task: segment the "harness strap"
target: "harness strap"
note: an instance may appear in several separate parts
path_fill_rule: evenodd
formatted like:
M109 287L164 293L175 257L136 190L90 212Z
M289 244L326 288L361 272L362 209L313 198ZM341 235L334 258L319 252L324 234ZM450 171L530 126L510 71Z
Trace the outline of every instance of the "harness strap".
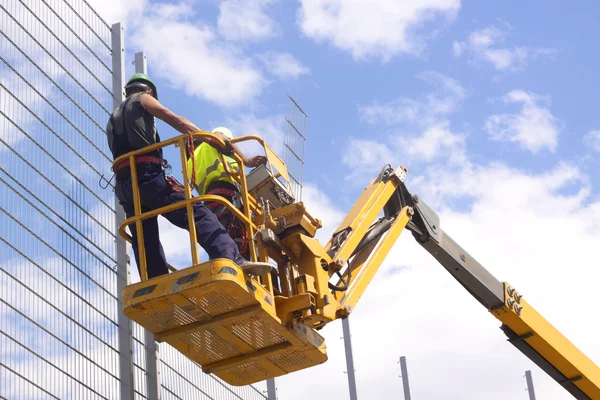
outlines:
M163 164L164 160L160 158L152 156L139 156L135 158L136 165L138 163L149 163L161 165ZM118 164L115 170L115 172L123 168L131 166L130 165L130 160L128 159Z

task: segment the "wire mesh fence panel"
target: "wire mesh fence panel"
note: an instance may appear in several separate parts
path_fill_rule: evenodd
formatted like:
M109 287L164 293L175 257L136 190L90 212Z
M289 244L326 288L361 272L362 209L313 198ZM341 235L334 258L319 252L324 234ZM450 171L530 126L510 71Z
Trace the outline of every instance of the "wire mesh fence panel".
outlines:
M0 366L0 367L0 397L7 399L73 398L82 399L100 398L114 399L119 397L119 361L117 316L119 311L116 292L114 217L114 192L99 187L98 180L111 167L104 129L112 105L111 80L110 29L83 0L0 0Z
M120 353L119 318L122 312L118 299L117 250L115 197L111 187L103 188L110 171L112 159L106 139L105 126L113 106L113 70L111 26L101 19L85 0L0 0L0 399L118 399L122 397L123 373L130 367L133 378L133 399L149 399L148 382L159 382L161 398L238 399L260 400L267 398L261 386L234 387L201 372L201 368L168 346L159 346L162 359L158 362L162 377L150 376L145 330L133 322L131 336L131 366L125 365Z
M286 104L286 114L285 118L283 158L288 170L291 185L296 201L301 201L302 197L303 181L304 155L304 147L306 139L306 125L307 115L293 98L288 95L288 101Z
M189 359L167 344L160 344L161 391L162 399L180 399L225 400L266 400L266 385L260 384L237 387L229 385L213 375L205 374L199 365Z
M148 399L146 376L147 372L146 354L145 350L146 344L144 338L144 329L138 323L133 323L133 328L132 333L133 337L132 346L133 363L134 371L134 377L135 399Z

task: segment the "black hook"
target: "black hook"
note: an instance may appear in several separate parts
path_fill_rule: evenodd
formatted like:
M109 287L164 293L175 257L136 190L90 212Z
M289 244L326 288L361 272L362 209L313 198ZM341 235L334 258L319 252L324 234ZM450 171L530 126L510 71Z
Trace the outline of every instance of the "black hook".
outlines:
M105 189L109 186L112 186L114 190L114 186L110 184L112 183L111 182L115 176L114 172L112 176L110 179L111 180L106 180L103 173L101 176L98 183L100 187L104 190ZM104 185L103 186L102 181L106 181L106 185Z

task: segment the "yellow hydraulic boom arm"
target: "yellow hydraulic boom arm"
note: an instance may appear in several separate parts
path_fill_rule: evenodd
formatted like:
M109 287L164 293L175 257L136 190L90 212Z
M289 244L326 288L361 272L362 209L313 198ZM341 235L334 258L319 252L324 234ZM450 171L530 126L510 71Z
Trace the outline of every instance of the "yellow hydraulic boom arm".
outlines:
M359 251L348 269L351 275L357 275L357 283L349 285L348 289L340 299L342 307L353 306L363 289L364 271L359 269L359 276L353 268L361 264L367 256L382 258L378 251L388 252L390 239L395 241L400 232L393 232L398 216L402 216L402 210L408 209L410 218L406 227L421 246L426 250L473 296L502 323L501 328L508 340L577 399L600 399L600 368L586 356L524 300L520 293L506 282L500 282L441 229L439 217L419 198L408 191L402 179L398 179L398 173L388 167L383 170L377 180L383 183L381 191L387 195L365 202L361 201L365 196L365 192L346 219L337 230L331 242L337 250L333 260L338 262L352 252L356 253L356 247L351 242L353 224L367 214L376 214L383 208L384 216L370 228L370 232L359 246L373 254L361 255ZM343 282L347 281L349 273L345 271ZM351 215L357 210L363 210L357 215ZM348 251L345 246L353 249Z

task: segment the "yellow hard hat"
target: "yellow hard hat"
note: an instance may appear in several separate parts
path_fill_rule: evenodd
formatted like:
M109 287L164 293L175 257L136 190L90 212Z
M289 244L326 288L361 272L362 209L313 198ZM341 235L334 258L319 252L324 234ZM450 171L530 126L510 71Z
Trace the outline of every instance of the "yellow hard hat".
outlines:
M220 132L221 133L225 136L230 139L233 139L233 135L231 131L228 128L224 127L217 127L212 130L212 133Z

